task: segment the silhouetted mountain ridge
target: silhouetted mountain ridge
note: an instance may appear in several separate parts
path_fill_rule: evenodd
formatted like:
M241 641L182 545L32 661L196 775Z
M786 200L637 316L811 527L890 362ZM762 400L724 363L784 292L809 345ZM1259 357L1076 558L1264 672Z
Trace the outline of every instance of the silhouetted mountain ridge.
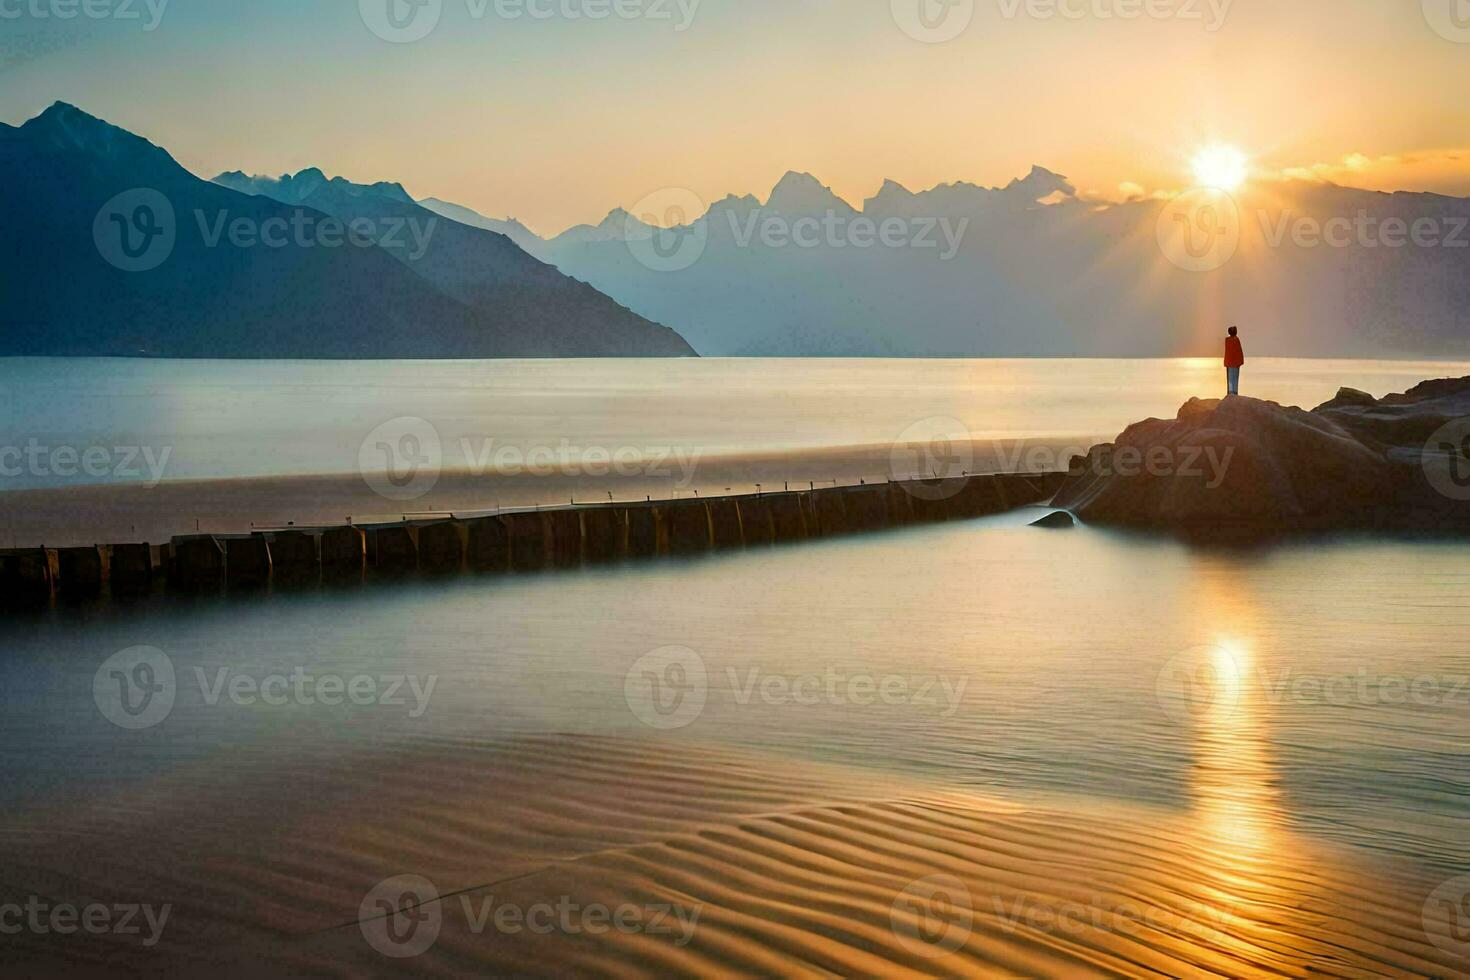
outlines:
M418 204L396 183L357 184L340 177L328 179L315 168L279 178L249 177L234 171L215 178L215 183L286 202L298 201L350 224L363 221L383 230L402 229L405 234L385 234L378 240L381 247L445 293L476 308L492 310L543 336L561 334L586 353L617 354L603 346L631 321L638 319L589 285L569 279L553 267L526 253L505 235L453 221ZM672 332L642 320L638 325L652 336L658 330L658 347L645 352L688 354Z
M497 243L466 250L465 265L493 252L495 275L481 291L473 287L474 269L464 269L459 296L417 271L394 248L330 237L332 218L320 207L353 198L361 215L408 214L434 219L396 185L376 184L366 191L304 171L292 191L311 204L289 204L200 180L151 142L60 102L21 126L0 129L0 355L135 355L197 357L428 357L680 355L692 352L675 333L624 309L586 284L570 280L487 231L464 230ZM506 281L518 269L527 272L524 285ZM434 264L441 279L451 272ZM446 228L464 227L436 218Z

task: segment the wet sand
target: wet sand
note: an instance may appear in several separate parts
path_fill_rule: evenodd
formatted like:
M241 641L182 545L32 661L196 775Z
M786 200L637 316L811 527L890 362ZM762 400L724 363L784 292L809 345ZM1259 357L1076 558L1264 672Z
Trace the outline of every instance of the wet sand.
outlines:
M408 967L433 974L642 975L1332 976L1453 975L1468 964L1430 942L1421 913L1437 877L1231 819L1228 807L1208 818L1127 806L994 799L933 785L700 746L685 740L545 736L492 741L425 739L342 754L304 744L288 758L247 749L134 785L118 795L53 802L45 810L7 812L0 829L5 901L173 903L158 945L144 949L141 937L8 936L0 955L11 967L75 972L192 970L221 975L382 975ZM401 899L403 874L426 879L436 889L403 906L373 904L384 894ZM385 937L390 918L395 936L429 944L412 960L387 955L407 948ZM593 906L626 913L619 928L588 914Z

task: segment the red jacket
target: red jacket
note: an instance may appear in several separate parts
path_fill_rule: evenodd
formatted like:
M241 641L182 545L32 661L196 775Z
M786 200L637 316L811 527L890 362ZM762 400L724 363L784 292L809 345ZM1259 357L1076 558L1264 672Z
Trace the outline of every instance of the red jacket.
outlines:
M1241 342L1237 336L1228 336L1226 342L1224 365L1228 368L1240 367L1244 365L1245 359Z

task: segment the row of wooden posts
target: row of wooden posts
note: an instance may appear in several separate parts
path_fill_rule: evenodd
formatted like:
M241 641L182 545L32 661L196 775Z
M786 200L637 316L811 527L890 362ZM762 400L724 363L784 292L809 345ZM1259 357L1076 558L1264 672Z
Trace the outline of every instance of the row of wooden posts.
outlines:
M47 603L53 596L91 598L108 591L117 596L148 594L159 586L192 592L363 580L366 576L526 571L757 546L989 515L1050 499L1059 488L1064 473L981 476L685 500L566 507L476 517L265 531L235 535L194 535L175 537L167 544L129 543L86 547L14 549L0 553L0 599L9 604Z

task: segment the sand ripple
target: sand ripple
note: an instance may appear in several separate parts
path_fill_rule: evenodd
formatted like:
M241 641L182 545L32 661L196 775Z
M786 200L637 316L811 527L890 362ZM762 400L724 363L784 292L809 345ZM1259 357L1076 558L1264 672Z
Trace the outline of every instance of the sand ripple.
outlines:
M137 936L6 935L0 957L9 967L147 971L186 966L215 974L376 975L411 969L438 974L897 976L1306 976L1452 975L1470 965L1428 939L1422 909L1438 877L1269 830L1252 839L1164 810L1017 804L854 772L667 742L547 737L492 743L433 739L350 756L306 749L286 769L257 760L228 770L203 765L87 806L7 815L0 829L4 901L173 903L158 946L144 949ZM395 875L431 884L397 914L362 914L378 889L396 903L406 891ZM398 952L431 938L415 959L396 959L380 951Z

